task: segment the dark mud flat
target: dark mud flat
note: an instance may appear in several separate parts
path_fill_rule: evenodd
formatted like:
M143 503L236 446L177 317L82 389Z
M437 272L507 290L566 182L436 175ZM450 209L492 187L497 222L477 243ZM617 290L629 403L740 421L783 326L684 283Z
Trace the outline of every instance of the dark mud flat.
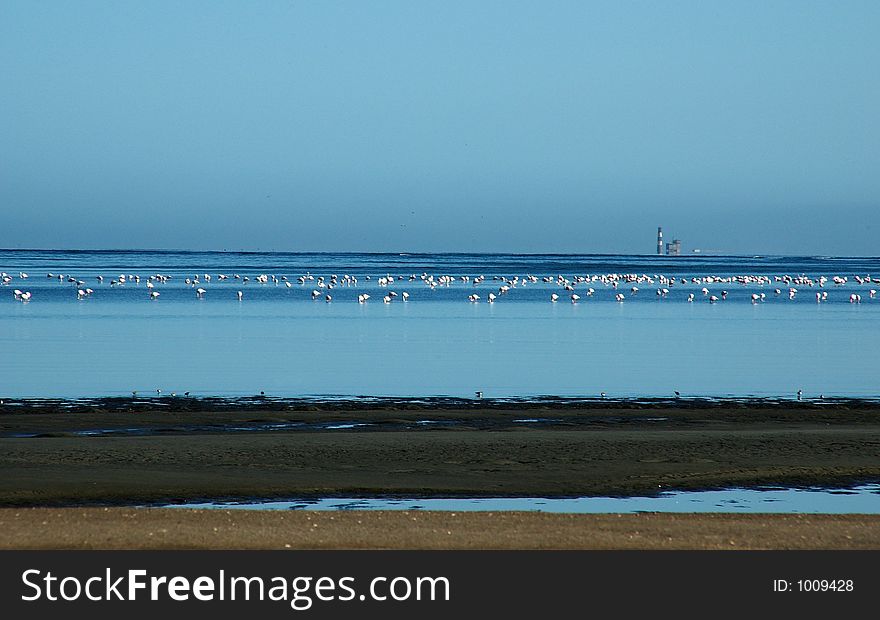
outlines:
M740 401L690 400L592 401L572 399L473 401L450 399L375 399L327 401L266 399L99 399L84 401L7 401L0 405L0 506L28 506L154 503L205 499L351 495L569 496L650 494L661 490L773 485L839 486L880 479L880 405L875 401Z
M806 401L763 399L585 399L548 397L527 399L490 399L430 398L289 399L262 397L240 398L187 398L183 397L133 398L114 397L93 399L0 399L0 438L192 434L283 431L365 430L374 431L426 430L449 427L455 430L492 430L528 427L614 427L647 425L657 428L687 428L694 425L726 427L731 424L741 427L785 424L828 425L860 425L874 420L880 425L880 400L832 399ZM355 428L333 428L351 424Z

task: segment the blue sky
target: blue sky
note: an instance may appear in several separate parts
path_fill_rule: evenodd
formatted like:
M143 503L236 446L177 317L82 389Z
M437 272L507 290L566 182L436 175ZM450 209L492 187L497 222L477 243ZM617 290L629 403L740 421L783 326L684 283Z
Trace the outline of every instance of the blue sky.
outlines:
M692 248L735 253L877 255L880 212L880 2L455 2L196 2L43 2L2 0L0 9L0 247L246 249L301 251L653 252L657 225Z

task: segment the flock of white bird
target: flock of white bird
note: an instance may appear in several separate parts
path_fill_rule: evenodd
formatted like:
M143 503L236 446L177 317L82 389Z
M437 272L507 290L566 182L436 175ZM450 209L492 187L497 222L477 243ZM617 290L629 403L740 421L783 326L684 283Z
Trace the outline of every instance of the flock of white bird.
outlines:
M698 293L711 304L726 300L733 285L745 287L773 287L774 296L786 295L792 301L801 289L814 287L816 303L828 302L826 286L839 287L855 284L866 288L880 283L880 278L860 275L827 277L754 275L682 277L659 275L611 273L568 277L561 275L540 277L532 275L510 277L492 276L493 291L485 295L486 301L491 304L514 289L541 284L560 288L573 305L583 298L577 291L588 297L593 297L597 286L613 289L615 301L622 303L628 296L619 288L628 287L630 296L638 295L641 286L656 287L656 298L666 298L674 286L701 286ZM432 290L457 284L489 287L485 276L458 276L424 274L407 276L387 274L376 278L376 286L385 288L404 283L421 284ZM329 303L333 300L331 290L341 287L357 287L358 277L350 275L314 276L309 272L294 279L299 287L312 286L311 298ZM146 276L121 274L108 282L111 288L129 285L139 286L143 279L150 300L157 300L161 294L156 288L173 280L173 275L161 274ZM238 282L244 286L252 281L260 285L294 287L288 276L261 274L252 278L238 274L218 274L217 282ZM86 281L70 275L48 273L46 277L76 288L76 299L82 300L92 296L94 290L86 286ZM204 299L208 292L207 286L212 282L212 276L206 273L184 278L183 283L194 290L197 298ZM382 298L387 305L398 299L407 303L410 296L406 291L399 293L389 290ZM15 300L26 303L32 299L32 293L17 288L13 291ZM0 275L0 285L7 286L15 282L15 276L2 271ZM758 305L767 299L767 292L751 293L751 302ZM849 303L862 303L861 293L853 292L849 294ZM470 303L481 302L482 296L474 292L466 296ZM356 295L358 303L365 304L371 297L367 292ZM559 302L563 297L554 291L549 298L550 303ZM869 288L867 292L870 299L876 299L877 289ZM693 303L697 298L697 293L690 292L686 302ZM18 279L23 282L30 278L26 272L19 272ZM244 297L243 290L236 290L236 297L241 302ZM106 278L99 275L95 280L102 286ZM710 285L721 289L714 294L709 290Z

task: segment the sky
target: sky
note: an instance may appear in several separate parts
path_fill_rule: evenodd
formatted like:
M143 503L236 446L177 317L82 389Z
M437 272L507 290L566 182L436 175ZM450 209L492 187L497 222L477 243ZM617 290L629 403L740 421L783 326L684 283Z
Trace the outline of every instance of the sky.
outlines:
M657 226L683 242L683 252L878 256L880 216L880 2L744 1L731 2L443 1L36 1L0 0L0 248L132 248L284 251L654 253Z

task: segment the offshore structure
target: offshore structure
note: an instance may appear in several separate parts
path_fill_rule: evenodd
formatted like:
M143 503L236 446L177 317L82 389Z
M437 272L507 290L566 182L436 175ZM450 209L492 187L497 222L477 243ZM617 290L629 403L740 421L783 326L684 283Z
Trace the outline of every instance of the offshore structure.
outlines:
M664 255L664 249L665 251L665 255L670 256L681 256L681 242L679 239L675 239L671 242L664 244L663 239L662 227L658 227L657 238L657 255Z

